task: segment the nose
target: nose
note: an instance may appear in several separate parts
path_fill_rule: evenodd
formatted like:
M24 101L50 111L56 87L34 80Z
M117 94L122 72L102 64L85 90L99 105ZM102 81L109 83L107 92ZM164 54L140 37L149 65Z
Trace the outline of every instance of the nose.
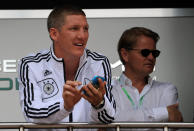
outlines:
M151 60L155 60L155 58L152 54L151 52L147 57L147 58Z
M79 39L80 38L83 38L84 36L84 35L83 31L80 30L77 35Z
M79 39L83 39L87 38L88 34L88 32L82 29L81 28L78 32L77 36Z

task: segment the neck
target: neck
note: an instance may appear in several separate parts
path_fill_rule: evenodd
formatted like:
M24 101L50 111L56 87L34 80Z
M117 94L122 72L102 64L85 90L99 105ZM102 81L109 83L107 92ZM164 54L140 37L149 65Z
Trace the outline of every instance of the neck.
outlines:
M55 46L58 44L54 44L54 50L55 56L59 58L63 58L65 65L65 71L66 75L65 73L66 80L70 80L74 81L75 80L75 76L78 68L79 66L80 57L74 56L72 54L64 53L63 49L62 51L61 48L59 46Z
M66 74L65 73L66 77L66 80L69 80L74 81L75 80L75 76L79 66L79 59L74 58L72 59L67 58L69 59L64 59L65 66L65 70Z
M139 75L135 73L130 72L132 71L127 70L126 69L124 73L132 82L132 86L138 89L139 93L141 93L141 92L146 84L147 84L147 77L145 76Z

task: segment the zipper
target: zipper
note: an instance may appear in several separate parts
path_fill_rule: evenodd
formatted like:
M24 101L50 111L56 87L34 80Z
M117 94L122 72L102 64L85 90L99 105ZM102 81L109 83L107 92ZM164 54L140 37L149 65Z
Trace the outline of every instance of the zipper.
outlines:
M66 75L65 66L64 59L62 59L63 67L64 80L65 84L66 82ZM72 111L69 115L69 122L73 122L73 114Z
M65 66L64 59L62 59L63 66L64 80L65 84L66 82L66 75ZM78 70L75 77L75 81L76 81L81 70L87 62L87 60ZM69 122L73 122L73 113L72 111L69 115Z

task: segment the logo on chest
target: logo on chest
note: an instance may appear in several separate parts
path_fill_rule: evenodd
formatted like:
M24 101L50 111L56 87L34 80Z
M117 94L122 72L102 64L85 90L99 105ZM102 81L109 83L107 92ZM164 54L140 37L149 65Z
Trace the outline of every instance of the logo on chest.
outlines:
M53 81L52 83L47 82L49 83L45 83L44 81L43 91L47 94L49 95L52 94L54 92L54 88L53 83L54 85Z
M45 79L41 81L38 82L38 85L41 87L42 91L42 95L43 99L47 99L56 95L57 94L59 90L57 84L54 80L55 79L50 78L46 78L48 79Z
M51 74L52 74L52 72L48 70L46 70L45 69L44 74L45 77Z

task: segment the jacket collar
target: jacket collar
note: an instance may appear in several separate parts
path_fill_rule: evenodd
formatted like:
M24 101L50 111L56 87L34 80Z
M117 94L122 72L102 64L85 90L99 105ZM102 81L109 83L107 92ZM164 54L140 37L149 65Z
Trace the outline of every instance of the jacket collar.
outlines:
M52 58L58 62L62 62L64 60L61 58L56 57L55 53L54 52L54 47L52 43L50 49L50 50Z
M55 55L54 50L54 45L52 44L50 48L51 55L54 60L58 62L62 62L63 60L63 58L59 58ZM79 67L83 65L87 60L87 56L86 51L88 49L85 49L83 54L80 58Z

